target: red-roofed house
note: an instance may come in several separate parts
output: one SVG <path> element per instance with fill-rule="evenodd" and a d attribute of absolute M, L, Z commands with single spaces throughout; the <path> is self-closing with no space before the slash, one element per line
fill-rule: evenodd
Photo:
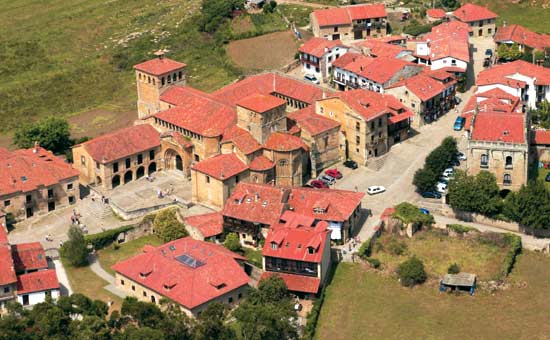
<path fill-rule="evenodd" d="M 186 229 L 191 237 L 197 240 L 206 241 L 204 240 L 212 241 L 216 240 L 223 232 L 223 215 L 219 212 L 213 212 L 200 215 L 189 216 L 184 219 L 184 224 Z"/>
<path fill-rule="evenodd" d="M 329 40 L 341 40 L 345 42 L 362 39 L 369 37 L 374 37 L 385 36 L 387 32 L 387 15 L 384 4 L 362 4 L 336 8 L 322 9 L 313 11 L 310 15 L 310 24 L 315 37 L 322 38 Z"/>
<path fill-rule="evenodd" d="M 536 129 L 532 131 L 532 136 L 531 145 L 534 149 L 533 151 L 535 154 L 535 160 L 542 163 L 546 164 L 550 164 L 550 130 Z"/>
<path fill-rule="evenodd" d="M 285 282 L 289 291 L 303 295 L 315 295 L 324 284 L 331 264 L 330 233 L 327 222 L 308 218 L 287 210 L 281 217 L 278 223 L 270 228 L 262 251 L 264 272 L 261 279 L 274 275 L 281 277 Z"/>
<path fill-rule="evenodd" d="M 348 47 L 342 44 L 340 40 L 328 40 L 321 38 L 313 37 L 305 43 L 299 48 L 300 55 L 300 59 L 303 69 L 303 73 L 313 75 L 318 79 L 325 81 L 329 78 L 332 70 L 332 62 L 336 60 L 348 51 Z"/>
<path fill-rule="evenodd" d="M 161 109 L 159 99 L 162 93 L 168 89 L 172 85 L 185 85 L 186 79 L 185 69 L 186 65 L 182 63 L 164 57 L 164 52 L 159 51 L 154 54 L 159 58 L 149 60 L 134 66 L 136 77 L 138 99 L 137 103 L 138 109 L 138 115 L 140 119 L 144 119 L 160 111 Z"/>
<path fill-rule="evenodd" d="M 160 133 L 152 126 L 148 124 L 142 124 L 121 129 L 111 133 L 97 137 L 93 139 L 75 146 L 72 149 L 75 168 L 80 172 L 80 182 L 85 185 L 93 185 L 100 186 L 105 189 L 112 189 L 118 186 L 140 178 L 155 171 L 159 168 L 159 164 L 161 153 Z"/>
<path fill-rule="evenodd" d="M 286 120 L 285 113 L 286 104 L 285 100 L 272 95 L 254 94 L 243 98 L 237 102 L 237 114 L 238 120 L 237 125 L 249 132 L 256 141 L 261 144 L 265 143 L 273 131 L 286 131 Z"/>
<path fill-rule="evenodd" d="M 159 304 L 162 298 L 167 298 L 179 304 L 185 313 L 191 316 L 198 316 L 211 302 L 217 302 L 234 305 L 244 296 L 248 287 L 249 278 L 243 268 L 245 258 L 222 247 L 213 243 L 196 240 L 190 237 L 186 237 L 165 244 L 158 247 L 149 247 L 142 253 L 123 261 L 117 263 L 112 267 L 115 271 L 115 283 L 116 287 L 139 300 Z"/>
<path fill-rule="evenodd" d="M 495 43 L 499 46 L 502 44 L 509 46 L 513 45 L 514 43 L 518 44 L 520 51 L 524 53 L 527 52 L 532 52 L 533 50 L 544 51 L 550 47 L 550 35 L 546 34 L 541 34 L 531 31 L 520 25 L 512 24 L 514 25 L 507 25 L 500 27 L 494 37 Z"/>
<path fill-rule="evenodd" d="M 443 9 L 439 8 L 431 8 L 426 11 L 426 15 L 429 22 L 433 22 L 445 19 L 446 17 L 446 13 Z"/>
<path fill-rule="evenodd" d="M 52 153 L 37 145 L 33 148 L 16 150 L 12 152 L 5 150 L 2 154 L 2 158 L 0 162 L 0 209 L 6 214 L 12 214 L 16 220 L 26 219 L 38 214 L 46 213 L 77 202 L 79 195 L 78 171 L 74 169 L 71 165 Z"/>
<path fill-rule="evenodd" d="M 530 163 L 529 144 L 530 144 L 528 123 L 525 114 L 478 110 L 473 113 L 468 142 L 468 148 L 467 163 L 468 173 L 474 175 L 484 170 L 493 173 L 496 177 L 497 183 L 502 190 L 517 190 L 527 183 L 528 175 L 528 168 Z"/>
<path fill-rule="evenodd" d="M 460 21 L 467 24 L 471 27 L 473 35 L 478 36 L 492 37 L 496 31 L 496 19 L 499 16 L 485 7 L 469 3 L 466 3 L 453 12 L 453 16 Z"/>

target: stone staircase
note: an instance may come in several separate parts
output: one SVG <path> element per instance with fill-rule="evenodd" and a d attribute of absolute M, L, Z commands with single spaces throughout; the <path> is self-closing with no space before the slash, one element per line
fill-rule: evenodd
<path fill-rule="evenodd" d="M 384 166 L 385 162 L 388 157 L 388 153 L 386 153 L 386 154 L 368 161 L 367 164 L 367 168 L 372 169 L 370 170 L 378 171 Z"/>
<path fill-rule="evenodd" d="M 90 215 L 95 217 L 98 219 L 104 219 L 113 216 L 113 212 L 109 204 L 104 204 L 99 201 L 96 198 L 95 202 L 90 200 L 86 206 L 88 211 L 87 210 L 87 215 Z"/>

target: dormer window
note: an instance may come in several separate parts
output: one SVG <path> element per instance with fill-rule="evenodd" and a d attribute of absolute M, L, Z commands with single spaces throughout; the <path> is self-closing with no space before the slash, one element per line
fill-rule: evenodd
<path fill-rule="evenodd" d="M 315 249 L 312 247 L 308 247 L 308 253 L 310 254 L 314 254 L 315 253 Z"/>
<path fill-rule="evenodd" d="M 276 250 L 278 247 L 277 243 L 273 242 L 271 242 L 271 249 Z"/>

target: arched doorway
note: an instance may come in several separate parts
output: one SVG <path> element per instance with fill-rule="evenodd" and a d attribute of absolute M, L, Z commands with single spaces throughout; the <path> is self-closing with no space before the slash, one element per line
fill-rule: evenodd
<path fill-rule="evenodd" d="M 150 175 L 156 171 L 157 169 L 156 164 L 157 163 L 153 162 L 149 164 L 148 169 L 148 175 Z"/>
<path fill-rule="evenodd" d="M 115 175 L 112 179 L 112 188 L 115 188 L 119 186 L 120 184 L 120 177 L 119 175 Z"/>
<path fill-rule="evenodd" d="M 132 171 L 127 171 L 124 175 L 124 184 L 126 184 L 131 181 L 132 181 L 133 175 Z"/>
<path fill-rule="evenodd" d="M 95 184 L 99 186 L 100 185 L 102 184 L 102 180 L 100 176 L 96 176 Z"/>
<path fill-rule="evenodd" d="M 178 153 L 178 155 L 176 155 L 175 159 L 176 165 L 176 169 L 182 171 L 183 171 L 183 162 L 181 157 Z"/>
<path fill-rule="evenodd" d="M 140 166 L 136 171 L 136 179 L 138 179 L 144 176 L 144 174 L 145 170 L 143 166 Z"/>
<path fill-rule="evenodd" d="M 174 170 L 175 169 L 181 171 L 183 171 L 183 162 L 182 158 L 176 151 L 172 149 L 168 149 L 166 152 L 164 157 L 165 161 L 165 168 L 170 170 Z"/>

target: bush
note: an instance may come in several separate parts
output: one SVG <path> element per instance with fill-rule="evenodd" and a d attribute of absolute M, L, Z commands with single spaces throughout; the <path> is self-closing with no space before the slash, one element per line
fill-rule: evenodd
<path fill-rule="evenodd" d="M 434 216 L 422 213 L 418 207 L 410 203 L 406 202 L 402 202 L 395 207 L 395 211 L 393 217 L 397 218 L 405 224 L 413 223 L 414 224 L 420 224 L 426 226 L 431 226 L 434 222 Z"/>
<path fill-rule="evenodd" d="M 178 221 L 176 214 L 176 208 L 172 208 L 170 209 L 162 210 L 156 214 L 153 224 L 154 233 L 165 242 L 168 242 L 187 236 L 188 234 L 183 224 Z"/>
<path fill-rule="evenodd" d="M 381 264 L 380 260 L 379 260 L 375 258 L 367 258 L 366 260 L 372 267 L 376 269 L 380 268 Z"/>
<path fill-rule="evenodd" d="M 240 243 L 238 234 L 237 233 L 231 232 L 232 233 L 228 233 L 226 237 L 224 242 L 224 246 L 228 249 L 235 252 L 241 251 L 242 248 Z"/>
<path fill-rule="evenodd" d="M 87 243 L 92 245 L 95 250 L 103 249 L 113 243 L 116 239 L 120 233 L 123 233 L 133 229 L 135 227 L 131 225 L 129 226 L 124 226 L 114 229 L 104 231 L 96 234 L 86 235 L 85 239 Z"/>
<path fill-rule="evenodd" d="M 371 239 L 369 239 L 363 243 L 362 244 L 359 249 L 358 252 L 359 257 L 363 258 L 364 259 L 370 256 L 372 250 L 371 243 Z"/>
<path fill-rule="evenodd" d="M 448 268 L 447 273 L 450 274 L 456 274 L 460 273 L 460 268 L 458 264 L 456 263 L 452 263 Z"/>
<path fill-rule="evenodd" d="M 478 230 L 472 227 L 462 225 L 458 224 L 447 224 L 446 226 L 448 230 L 454 231 L 455 232 L 459 234 L 463 234 L 467 233 L 471 231 L 475 231 L 477 232 Z"/>
<path fill-rule="evenodd" d="M 388 250 L 391 254 L 399 256 L 405 254 L 407 250 L 407 244 L 403 241 L 398 240 L 394 238 L 392 238 L 388 244 L 388 246 L 387 244 Z"/>
<path fill-rule="evenodd" d="M 397 273 L 401 281 L 401 284 L 406 287 L 411 287 L 417 284 L 420 284 L 426 281 L 427 275 L 424 269 L 423 262 L 415 256 L 412 257 L 400 264 L 397 270 Z"/>
<path fill-rule="evenodd" d="M 69 239 L 63 245 L 60 250 L 60 255 L 65 259 L 73 266 L 77 267 L 86 266 L 88 263 L 88 253 L 87 244 L 84 238 L 82 231 L 77 227 L 73 225 L 69 228 L 68 237 Z"/>

